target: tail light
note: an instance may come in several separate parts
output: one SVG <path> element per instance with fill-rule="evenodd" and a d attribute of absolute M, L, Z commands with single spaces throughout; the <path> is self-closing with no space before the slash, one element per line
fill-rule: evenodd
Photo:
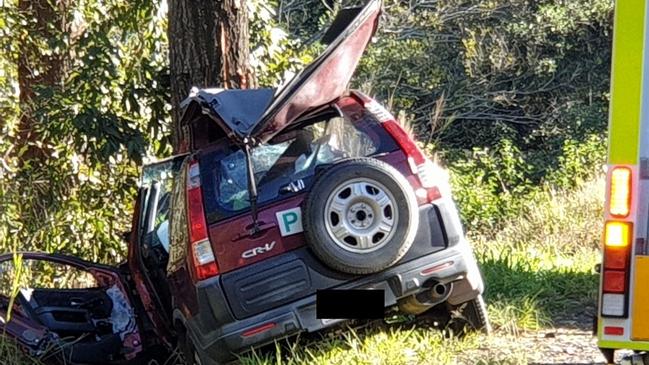
<path fill-rule="evenodd" d="M 203 206 L 201 185 L 200 178 L 200 171 L 198 162 L 194 161 L 190 165 L 187 178 L 187 204 L 189 236 L 190 241 L 192 264 L 196 280 L 203 280 L 216 275 L 219 273 L 218 269 L 209 239 Z"/>
<path fill-rule="evenodd" d="M 608 182 L 608 200 L 607 209 L 608 216 L 614 219 L 606 222 L 604 229 L 603 247 L 604 255 L 603 260 L 602 281 L 601 316 L 612 317 L 628 317 L 628 306 L 630 262 L 633 237 L 633 222 L 614 220 L 628 217 L 630 213 L 632 193 L 631 186 L 632 173 L 630 168 L 622 166 L 617 166 L 610 170 Z"/>
<path fill-rule="evenodd" d="M 617 218 L 624 218 L 628 216 L 630 211 L 631 195 L 631 170 L 627 167 L 616 167 L 611 171 L 610 187 L 609 210 L 611 215 Z"/>
<path fill-rule="evenodd" d="M 628 273 L 630 252 L 632 233 L 632 224 L 628 222 L 610 221 L 605 223 L 604 236 L 604 262 L 602 274 L 602 302 L 601 311 L 603 316 L 623 317 L 627 315 L 626 301 L 628 290 Z"/>
<path fill-rule="evenodd" d="M 409 135 L 396 120 L 393 115 L 389 112 L 381 105 L 373 99 L 359 92 L 354 92 L 353 96 L 362 103 L 366 110 L 375 116 L 384 128 L 397 143 L 401 149 L 406 155 L 411 172 L 417 176 L 420 183 L 425 192 L 425 197 L 427 201 L 431 202 L 442 197 L 440 190 L 437 185 L 437 171 L 436 167 L 424 154 Z"/>
<path fill-rule="evenodd" d="M 629 258 L 631 238 L 631 223 L 611 221 L 606 223 L 604 237 L 604 262 L 602 274 L 602 294 L 601 313 L 604 316 L 617 317 L 623 317 L 627 315 L 628 276 Z"/>

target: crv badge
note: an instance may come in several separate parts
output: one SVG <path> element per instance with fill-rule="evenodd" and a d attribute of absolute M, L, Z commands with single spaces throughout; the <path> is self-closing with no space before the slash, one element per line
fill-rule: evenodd
<path fill-rule="evenodd" d="M 257 247 L 247 250 L 242 253 L 241 257 L 246 259 L 251 258 L 259 254 L 262 254 L 271 251 L 274 247 L 276 243 L 277 242 L 273 241 L 271 242 L 266 244 L 262 246 Z"/>

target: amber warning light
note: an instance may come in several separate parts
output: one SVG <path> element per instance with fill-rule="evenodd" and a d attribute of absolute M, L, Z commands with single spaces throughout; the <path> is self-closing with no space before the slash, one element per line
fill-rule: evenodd
<path fill-rule="evenodd" d="M 629 216 L 631 205 L 631 170 L 626 167 L 616 167 L 611 171 L 610 184 L 609 213 L 615 217 L 621 218 Z"/>

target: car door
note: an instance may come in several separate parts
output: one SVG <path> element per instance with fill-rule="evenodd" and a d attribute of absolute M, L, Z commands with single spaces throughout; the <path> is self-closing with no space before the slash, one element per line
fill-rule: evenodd
<path fill-rule="evenodd" d="M 171 198 L 173 183 L 183 161 L 187 155 L 180 155 L 156 163 L 144 166 L 134 213 L 128 251 L 128 267 L 141 302 L 157 336 L 166 346 L 171 346 L 174 334 L 171 324 L 171 297 L 167 275 L 167 267 L 169 256 L 169 220 L 171 209 Z"/>
<path fill-rule="evenodd" d="M 130 298 L 124 274 L 118 268 L 94 263 L 66 255 L 28 252 L 16 255 L 8 254 L 0 255 L 0 331 L 4 330 L 31 354 L 40 357 L 57 357 L 69 364 L 102 364 L 132 359 L 143 350 L 136 306 Z"/>

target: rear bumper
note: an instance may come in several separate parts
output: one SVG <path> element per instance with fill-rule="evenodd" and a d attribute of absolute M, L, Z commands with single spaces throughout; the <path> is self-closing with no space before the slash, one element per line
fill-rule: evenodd
<path fill-rule="evenodd" d="M 409 260 L 377 274 L 362 277 L 339 274 L 333 277 L 315 262 L 309 262 L 311 255 L 306 247 L 278 256 L 265 271 L 266 277 L 279 278 L 283 276 L 301 276 L 301 270 L 306 270 L 306 277 L 319 282 L 323 280 L 332 285 L 320 286 L 338 289 L 384 289 L 384 306 L 389 307 L 395 305 L 399 299 L 418 293 L 430 287 L 432 283 L 453 283 L 453 290 L 447 301 L 454 305 L 473 299 L 483 291 L 483 281 L 469 244 L 464 239 L 454 206 L 446 207 L 442 205 L 438 210 L 444 228 L 446 241 L 445 247 L 435 252 Z M 310 294 L 259 313 L 247 315 L 240 307 L 232 311 L 227 303 L 226 296 L 233 292 L 223 287 L 221 278 L 213 278 L 200 283 L 198 287 L 199 310 L 196 316 L 184 322 L 197 349 L 206 364 L 212 363 L 213 359 L 219 362 L 231 359 L 230 353 L 237 353 L 272 342 L 277 339 L 306 331 L 314 332 L 336 324 L 344 320 L 325 320 L 316 318 L 316 294 Z M 231 302 L 246 299 L 228 297 Z M 299 280 L 293 285 L 301 285 Z M 254 331 L 260 328 L 264 331 Z"/>
<path fill-rule="evenodd" d="M 206 361 L 211 358 L 219 360 L 227 360 L 223 357 L 230 352 L 238 352 L 304 331 L 312 332 L 328 327 L 342 320 L 324 320 L 316 318 L 316 296 L 312 295 L 291 303 L 245 319 L 210 328 L 204 326 L 205 322 L 201 320 L 202 315 L 189 321 L 187 326 L 196 346 L 203 354 Z M 454 282 L 454 289 L 448 301 L 452 303 L 460 303 L 474 298 L 483 291 L 483 283 L 475 261 L 466 243 L 462 242 L 454 247 L 412 261 L 390 269 L 378 275 L 357 280 L 337 287 L 337 289 L 383 289 L 385 293 L 385 307 L 396 305 L 398 299 L 420 292 L 427 281 L 443 283 Z M 273 326 L 269 329 L 252 335 L 243 335 L 247 332 L 266 325 Z M 436 267 L 443 267 L 426 276 L 421 272 Z M 211 311 L 201 311 L 201 313 L 211 313 Z"/>

